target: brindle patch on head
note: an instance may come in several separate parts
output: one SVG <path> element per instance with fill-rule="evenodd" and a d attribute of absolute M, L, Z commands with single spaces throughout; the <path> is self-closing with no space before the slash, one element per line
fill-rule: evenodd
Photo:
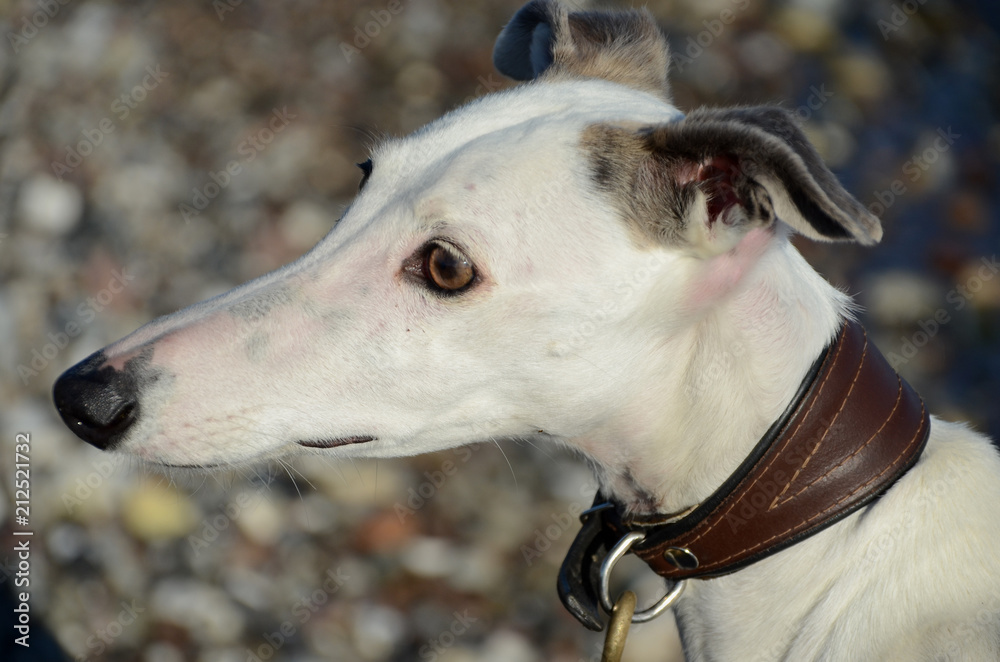
<path fill-rule="evenodd" d="M 760 179 L 768 175 L 768 154 L 742 138 L 744 128 L 733 122 L 707 132 L 697 123 L 691 128 L 689 119 L 663 125 L 637 128 L 598 124 L 587 127 L 581 135 L 581 145 L 598 189 L 608 194 L 641 243 L 677 246 L 692 243 L 689 227 L 692 223 L 706 223 L 709 228 L 718 223 L 728 226 L 740 226 L 747 230 L 755 226 L 768 226 L 776 220 L 776 213 L 771 195 Z M 701 111 L 692 113 L 696 118 Z"/>
<path fill-rule="evenodd" d="M 684 242 L 685 219 L 689 208 L 696 200 L 696 189 L 692 186 L 679 185 L 670 175 L 672 170 L 670 160 L 652 153 L 641 132 L 617 126 L 598 124 L 587 127 L 582 133 L 581 144 L 591 168 L 598 189 L 608 194 L 640 244 L 679 245 Z"/>
<path fill-rule="evenodd" d="M 555 67 L 550 70 L 549 76 L 567 75 L 608 80 L 658 94 L 670 101 L 668 77 L 669 63 L 668 45 L 654 19 L 647 9 L 618 12 L 573 12 L 566 17 L 568 31 L 557 32 L 557 38 L 552 50 Z"/>
<path fill-rule="evenodd" d="M 582 78 L 603 79 L 655 94 L 670 101 L 668 74 L 670 60 L 667 42 L 651 14 L 646 9 L 614 12 L 570 12 L 556 0 L 533 0 L 521 9 L 499 35 L 494 52 L 494 62 L 500 72 L 516 80 Z"/>

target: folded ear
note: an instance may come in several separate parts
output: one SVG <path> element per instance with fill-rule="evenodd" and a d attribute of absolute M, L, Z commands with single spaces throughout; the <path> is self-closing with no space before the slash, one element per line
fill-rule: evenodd
<path fill-rule="evenodd" d="M 568 12 L 564 6 L 553 0 L 532 0 L 518 11 L 498 37 L 493 54 L 494 64 L 501 73 L 516 80 L 527 81 L 541 76 L 601 78 L 659 94 L 669 99 L 669 86 L 667 80 L 669 57 L 667 42 L 648 10 L 635 10 L 616 12 Z"/>
<path fill-rule="evenodd" d="M 725 241 L 753 227 L 771 224 L 776 218 L 812 239 L 831 241 L 854 241 L 868 246 L 877 243 L 883 233 L 878 219 L 840 185 L 803 134 L 792 114 L 775 106 L 718 110 L 699 109 L 677 122 L 635 131 L 598 124 L 587 129 L 584 140 L 598 185 L 611 193 L 646 237 L 669 242 Z"/>

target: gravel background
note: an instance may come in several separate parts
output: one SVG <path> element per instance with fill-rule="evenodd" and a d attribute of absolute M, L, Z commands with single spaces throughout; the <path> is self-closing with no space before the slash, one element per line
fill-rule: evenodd
<path fill-rule="evenodd" d="M 402 0 L 398 14 L 387 13 L 390 2 L 92 2 L 0 2 L 0 444 L 1 583 L 10 589 L 16 571 L 12 477 L 16 433 L 31 433 L 32 624 L 46 623 L 71 658 L 154 662 L 278 660 L 589 661 L 599 659 L 599 638 L 583 631 L 563 610 L 554 592 L 555 573 L 576 526 L 571 514 L 589 503 L 595 485 L 585 467 L 563 454 L 513 445 L 476 447 L 408 460 L 335 466 L 310 461 L 209 477 L 163 476 L 84 446 L 57 422 L 49 394 L 54 377 L 79 359 L 151 319 L 235 286 L 297 257 L 326 233 L 354 194 L 360 176 L 354 165 L 378 136 L 404 134 L 471 98 L 506 85 L 489 62 L 493 39 L 520 2 Z M 903 2 L 677 0 L 649 2 L 675 49 L 673 84 L 678 107 L 778 102 L 797 110 L 814 142 L 851 191 L 883 217 L 886 239 L 874 250 L 799 242 L 812 264 L 866 307 L 864 318 L 883 350 L 939 413 L 1000 437 L 1000 278 L 981 268 L 1000 254 L 997 167 L 1000 158 L 998 12 L 993 3 L 910 0 Z M 676 646 L 666 619 L 632 630 L 627 660 L 653 662 Z M 234 159 L 243 169 L 197 214 L 183 213 L 219 174 Z M 43 660 L 40 638 L 27 658 Z M 274 136 L 261 132 L 276 115 Z"/>

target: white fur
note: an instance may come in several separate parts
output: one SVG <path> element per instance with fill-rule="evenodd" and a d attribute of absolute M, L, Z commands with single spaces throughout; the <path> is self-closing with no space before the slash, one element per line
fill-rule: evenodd
<path fill-rule="evenodd" d="M 112 366 L 148 349 L 159 379 L 142 393 L 141 417 L 119 449 L 169 466 L 243 463 L 299 450 L 296 440 L 371 435 L 378 440 L 318 452 L 336 458 L 410 455 L 494 438 L 524 438 L 576 448 L 594 462 L 604 489 L 627 503 L 652 495 L 656 509 L 678 511 L 707 497 L 731 473 L 791 398 L 808 367 L 848 314 L 849 301 L 813 271 L 788 241 L 784 224 L 738 236 L 695 235 L 693 250 L 641 244 L 607 197 L 596 191 L 579 140 L 589 123 L 650 124 L 676 120 L 680 111 L 661 99 L 605 81 L 536 82 L 474 102 L 407 138 L 377 148 L 370 182 L 328 237 L 293 264 L 213 300 L 155 321 L 106 350 Z M 874 505 L 784 552 L 724 578 L 692 582 L 676 609 L 689 660 L 997 660 L 1000 643 L 1000 460 L 988 440 L 961 426 L 934 420 L 926 452 L 914 468 Z M 432 237 L 445 237 L 461 245 L 481 275 L 482 283 L 460 298 L 442 299 L 400 276 L 403 261 Z"/>

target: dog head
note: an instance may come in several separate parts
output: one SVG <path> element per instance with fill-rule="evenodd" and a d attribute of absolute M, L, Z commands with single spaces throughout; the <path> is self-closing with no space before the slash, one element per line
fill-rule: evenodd
<path fill-rule="evenodd" d="M 669 400 L 687 368 L 677 357 L 678 339 L 706 313 L 734 296 L 762 256 L 785 242 L 789 228 L 817 239 L 875 243 L 881 234 L 877 221 L 835 181 L 788 113 L 774 107 L 695 111 L 685 117 L 669 102 L 667 42 L 647 12 L 571 13 L 555 2 L 535 1 L 521 9 L 499 36 L 494 59 L 500 71 L 526 84 L 476 100 L 405 138 L 385 142 L 371 153 L 358 196 L 329 234 L 303 258 L 228 293 L 154 321 L 67 371 L 54 386 L 55 405 L 73 432 L 100 448 L 125 452 L 162 465 L 201 467 L 242 463 L 305 449 L 334 457 L 401 456 L 501 438 L 554 440 L 578 448 L 600 465 L 616 464 L 628 450 L 602 440 L 640 434 L 660 423 L 648 414 Z"/>

